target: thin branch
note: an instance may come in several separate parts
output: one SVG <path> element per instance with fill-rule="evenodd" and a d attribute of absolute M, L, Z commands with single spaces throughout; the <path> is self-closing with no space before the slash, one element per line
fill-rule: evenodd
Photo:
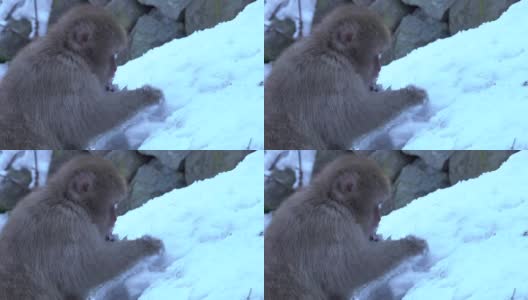
<path fill-rule="evenodd" d="M 38 187 L 39 185 L 39 176 L 38 159 L 37 150 L 33 150 L 34 156 L 35 175 L 35 185 L 33 186 Z"/>
<path fill-rule="evenodd" d="M 10 159 L 8 163 L 4 169 L 6 171 L 10 169 L 15 161 L 20 155 L 23 152 L 16 152 Z"/>
<path fill-rule="evenodd" d="M 246 300 L 250 300 L 252 292 L 252 288 L 250 288 L 248 296 L 247 296 Z"/>
<path fill-rule="evenodd" d="M 39 24 L 38 11 L 37 0 L 33 0 L 34 4 L 35 22 L 35 37 L 38 37 L 39 35 Z"/>
<path fill-rule="evenodd" d="M 275 17 L 279 10 L 285 6 L 285 1 L 281 1 L 283 2 L 279 3 L 271 14 L 269 18 L 270 20 L 274 18 L 275 18 Z"/>
<path fill-rule="evenodd" d="M 510 299 L 513 300 L 515 299 L 516 289 L 517 288 L 514 288 L 513 293 Z"/>
<path fill-rule="evenodd" d="M 297 0 L 298 4 L 299 23 L 299 37 L 302 37 L 303 35 L 303 23 L 302 14 L 302 10 L 301 1 L 303 0 Z"/>
<path fill-rule="evenodd" d="M 297 186 L 302 187 L 303 185 L 303 178 L 302 163 L 301 154 L 301 150 L 297 150 L 298 152 L 298 159 L 299 177 L 299 185 Z"/>
<path fill-rule="evenodd" d="M 276 166 L 279 161 L 284 155 L 286 152 L 287 151 L 282 151 L 284 152 L 279 153 L 268 169 L 269 170 L 273 170 Z"/>

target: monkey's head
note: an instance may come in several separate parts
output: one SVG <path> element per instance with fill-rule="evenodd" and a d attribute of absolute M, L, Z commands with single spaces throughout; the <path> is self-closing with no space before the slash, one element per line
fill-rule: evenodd
<path fill-rule="evenodd" d="M 116 220 L 115 208 L 118 203 L 127 196 L 127 185 L 125 180 L 118 172 L 111 162 L 99 157 L 88 155 L 82 155 L 71 160 L 64 164 L 48 181 L 48 186 L 57 192 L 62 194 L 66 201 L 70 201 L 86 210 L 92 221 L 97 227 L 103 237 L 109 239 Z"/>
<path fill-rule="evenodd" d="M 314 180 L 313 184 L 317 184 L 321 187 L 326 187 L 326 193 L 331 200 L 339 203 L 348 208 L 352 213 L 368 238 L 375 238 L 375 233 L 381 217 L 380 210 L 381 206 L 391 195 L 391 187 L 389 179 L 384 174 L 380 167 L 373 161 L 367 158 L 349 154 L 341 157 L 328 164 Z"/>
<path fill-rule="evenodd" d="M 390 31 L 379 16 L 365 8 L 360 7 L 353 5 L 344 5 L 338 7 L 326 16 L 314 29 L 313 35 L 324 42 L 328 47 L 350 59 L 356 68 L 356 70 L 363 79 L 367 85 L 371 87 L 375 86 L 376 81 L 381 68 L 380 59 L 381 54 L 388 49 L 391 41 L 391 35 Z"/>
<path fill-rule="evenodd" d="M 125 31 L 113 18 L 110 13 L 99 7 L 87 4 L 78 6 L 70 10 L 59 19 L 51 28 L 47 37 L 52 42 L 62 45 L 68 50 L 78 55 L 83 58 L 91 70 L 99 79 L 103 87 L 107 87 L 111 83 L 117 68 L 116 59 L 117 54 L 125 49 L 127 42 L 127 36 Z"/>

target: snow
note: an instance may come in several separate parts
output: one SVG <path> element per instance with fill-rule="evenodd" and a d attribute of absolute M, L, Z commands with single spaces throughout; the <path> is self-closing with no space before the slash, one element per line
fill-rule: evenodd
<path fill-rule="evenodd" d="M 265 25 L 268 25 L 273 16 L 280 20 L 289 19 L 295 22 L 296 30 L 292 38 L 298 38 L 300 28 L 299 7 L 300 7 L 302 22 L 302 36 L 308 36 L 311 30 L 311 26 L 317 0 L 268 0 L 265 4 L 264 19 L 265 17 Z"/>
<path fill-rule="evenodd" d="M 520 152 L 510 157 L 497 171 L 486 173 L 475 179 L 460 182 L 449 188 L 437 191 L 418 199 L 382 218 L 378 232 L 385 237 L 400 238 L 411 234 L 427 240 L 430 249 L 424 266 L 415 268 L 405 267 L 403 271 L 391 280 L 391 286 L 396 290 L 405 290 L 410 288 L 403 299 L 408 300 L 420 299 L 439 300 L 451 299 L 460 300 L 528 299 L 526 264 L 528 260 L 528 187 L 526 180 L 528 176 L 528 152 Z"/>
<path fill-rule="evenodd" d="M 265 171 L 264 176 L 270 175 L 272 169 L 277 168 L 275 169 L 283 170 L 287 168 L 295 171 L 296 181 L 293 186 L 296 190 L 299 186 L 300 173 L 302 170 L 303 186 L 305 186 L 310 182 L 311 178 L 313 165 L 316 157 L 316 150 L 266 150 L 264 164 Z"/>
<path fill-rule="evenodd" d="M 410 110 L 381 131 L 389 130 L 390 137 L 394 140 L 396 148 L 413 149 L 514 149 L 528 148 L 528 124 L 525 113 L 528 109 L 528 45 L 522 37 L 528 35 L 527 19 L 528 11 L 528 1 L 521 1 L 511 6 L 497 21 L 483 24 L 478 28 L 465 31 L 415 50 L 406 56 L 382 68 L 378 82 L 385 87 L 401 88 L 411 84 L 425 89 L 429 95 L 427 108 Z M 368 148 L 368 142 L 362 146 Z"/>
<path fill-rule="evenodd" d="M 14 20 L 26 19 L 31 22 L 32 28 L 29 38 L 33 38 L 36 32 L 35 11 L 35 0 L 4 0 L 0 5 L 0 25 L 4 27 L 7 23 L 7 19 L 10 15 Z M 52 0 L 38 0 L 37 4 L 38 18 L 38 36 L 44 36 L 47 31 L 47 25 L 51 9 Z"/>
<path fill-rule="evenodd" d="M 165 252 L 162 257 L 148 259 L 126 274 L 124 279 L 118 279 L 104 287 L 92 299 L 103 300 L 105 296 L 123 288 L 123 284 L 134 299 L 140 294 L 139 300 L 204 299 L 264 299 L 263 290 L 263 228 L 263 179 L 262 174 L 263 152 L 259 151 L 249 155 L 232 171 L 220 174 L 211 179 L 195 182 L 191 186 L 169 192 L 118 218 L 114 232 L 121 237 L 136 238 L 146 234 L 162 239 L 165 246 Z"/>
<path fill-rule="evenodd" d="M 0 150 L 0 176 L 5 175 L 9 166 L 16 170 L 24 168 L 31 171 L 32 175 L 32 181 L 30 184 L 29 188 L 33 188 L 35 184 L 36 175 L 35 171 L 38 170 L 39 176 L 39 186 L 44 185 L 47 179 L 49 165 L 51 161 L 52 151 L 50 150 Z M 35 168 L 35 164 L 37 164 L 37 168 Z"/>
<path fill-rule="evenodd" d="M 213 28 L 197 32 L 185 38 L 175 40 L 148 52 L 144 55 L 118 68 L 114 81 L 120 88 L 136 89 L 146 84 L 162 89 L 165 96 L 164 105 L 145 110 L 122 126 L 103 136 L 93 143 L 92 148 L 115 148 L 112 143 L 123 139 L 123 133 L 129 140 L 132 148 L 163 150 L 190 149 L 194 150 L 207 149 L 223 150 L 244 149 L 263 149 L 263 123 L 264 97 L 263 77 L 264 71 L 263 58 L 263 0 L 259 0 L 248 5 L 234 20 L 222 23 Z"/>

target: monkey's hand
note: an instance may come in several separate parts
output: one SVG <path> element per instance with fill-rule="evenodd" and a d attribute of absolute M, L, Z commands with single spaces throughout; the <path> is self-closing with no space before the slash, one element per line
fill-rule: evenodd
<path fill-rule="evenodd" d="M 411 85 L 403 89 L 403 90 L 406 95 L 406 97 L 411 105 L 414 105 L 423 104 L 427 98 L 428 97 L 426 91 L 420 88 Z"/>
<path fill-rule="evenodd" d="M 143 98 L 148 105 L 157 104 L 158 104 L 162 101 L 163 97 L 163 95 L 162 91 L 158 89 L 148 85 L 146 85 L 139 89 L 143 96 Z"/>
<path fill-rule="evenodd" d="M 403 239 L 403 241 L 408 248 L 410 252 L 411 253 L 416 254 L 420 254 L 425 252 L 428 248 L 427 242 L 425 240 L 418 238 L 414 236 L 407 236 L 407 237 Z"/>
<path fill-rule="evenodd" d="M 146 253 L 149 255 L 157 254 L 160 253 L 164 246 L 162 241 L 156 238 L 146 235 L 148 236 L 144 236 L 138 240 L 144 248 Z"/>

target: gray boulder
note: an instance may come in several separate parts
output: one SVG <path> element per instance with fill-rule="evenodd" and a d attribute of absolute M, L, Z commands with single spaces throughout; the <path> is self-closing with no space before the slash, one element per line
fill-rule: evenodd
<path fill-rule="evenodd" d="M 149 150 L 140 150 L 139 152 L 143 154 L 155 157 L 164 165 L 174 170 L 181 171 L 183 170 L 183 163 L 185 158 L 189 155 L 190 151 L 186 151 L 182 150 L 182 151 L 173 150 L 169 151 Z"/>
<path fill-rule="evenodd" d="M 456 0 L 402 0 L 405 4 L 417 6 L 423 9 L 427 15 L 434 18 L 438 20 L 442 19 L 446 12 Z"/>
<path fill-rule="evenodd" d="M 147 164 L 140 167 L 130 185 L 131 189 L 131 193 L 129 198 L 119 203 L 117 213 L 120 215 L 132 209 L 139 207 L 151 199 L 177 188 L 185 187 L 185 178 L 183 172 L 178 172 L 164 165 L 158 159 L 153 159 Z"/>
<path fill-rule="evenodd" d="M 449 186 L 449 179 L 447 174 L 429 166 L 422 159 L 417 159 L 411 164 L 404 167 L 395 183 L 394 206 L 394 210 L 402 207 L 409 203 L 410 201 L 423 196 L 438 189 Z"/>
<path fill-rule="evenodd" d="M 443 170 L 447 165 L 447 161 L 454 151 L 442 150 L 403 150 L 404 153 L 415 156 L 420 157 L 428 165 L 438 170 Z"/>
<path fill-rule="evenodd" d="M 192 151 L 185 160 L 185 178 L 188 185 L 189 185 L 198 180 L 202 180 L 207 178 L 211 178 L 222 172 L 230 171 L 236 167 L 251 151 Z"/>
<path fill-rule="evenodd" d="M 213 27 L 219 23 L 234 19 L 244 8 L 247 5 L 256 0 L 193 0 L 185 10 L 185 28 L 188 35 L 196 31 Z"/>
<path fill-rule="evenodd" d="M 460 181 L 478 177 L 485 172 L 493 171 L 499 168 L 501 164 L 509 158 L 516 151 L 482 151 L 455 151 L 449 161 L 449 179 L 452 185 Z"/>
<path fill-rule="evenodd" d="M 268 211 L 274 210 L 289 196 L 294 192 L 293 186 L 296 180 L 296 176 L 294 171 L 288 168 L 283 169 L 285 170 L 279 170 L 277 169 L 273 170 L 269 177 L 266 178 L 264 185 L 264 208 L 265 212 L 270 212 Z"/>
<path fill-rule="evenodd" d="M 452 35 L 460 31 L 476 27 L 485 22 L 496 20 L 509 6 L 518 1 L 519 0 L 459 0 L 453 4 L 453 5 L 449 11 L 449 29 Z"/>
<path fill-rule="evenodd" d="M 153 6 L 159 9 L 165 16 L 170 18 L 174 20 L 178 20 L 183 11 L 193 0 L 138 0 L 139 3 L 146 5 Z M 213 2 L 215 1 L 210 1 Z"/>
<path fill-rule="evenodd" d="M 29 186 L 32 180 L 32 175 L 30 171 L 24 168 L 20 169 L 21 170 L 10 169 L 5 176 L 0 177 L 0 212 L 13 209 L 17 202 L 30 192 Z"/>

